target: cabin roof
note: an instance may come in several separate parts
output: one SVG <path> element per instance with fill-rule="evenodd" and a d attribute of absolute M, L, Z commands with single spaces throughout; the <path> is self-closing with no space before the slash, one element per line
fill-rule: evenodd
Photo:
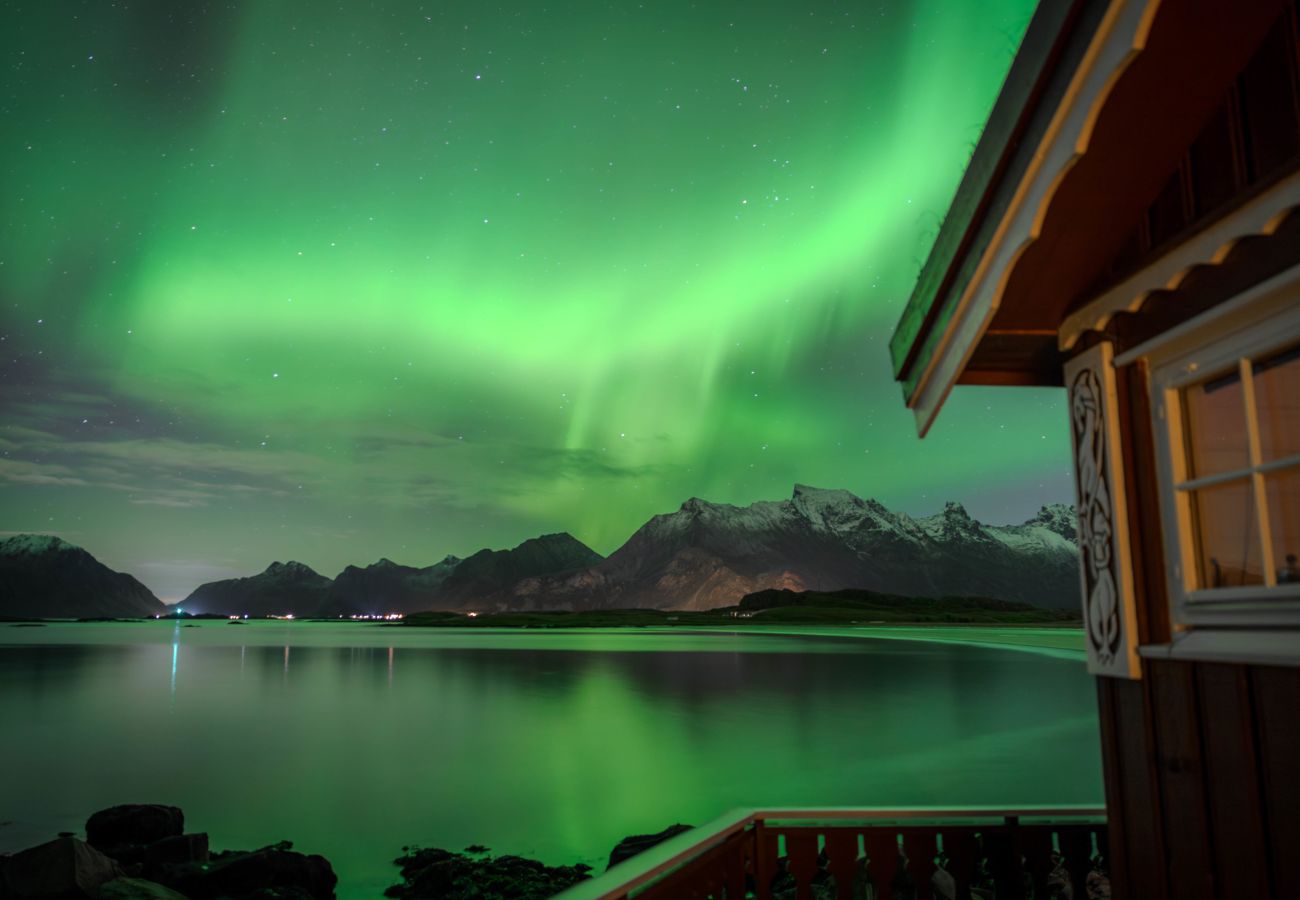
<path fill-rule="evenodd" d="M 1247 5 L 1149 0 L 1043 0 L 1034 16 L 890 344 L 893 372 L 924 436 L 954 384 L 1060 385 L 1062 356 L 1057 337 L 1063 320 L 1098 290 L 1135 227 L 1179 167 L 1194 139 L 1223 103 L 1227 92 L 1286 6 L 1285 0 L 1255 0 Z"/>
<path fill-rule="evenodd" d="M 928 339 L 938 324 L 949 319 L 955 299 L 971 276 L 971 266 L 964 265 L 981 245 L 981 232 L 1005 210 L 1016 183 L 1027 167 L 1032 150 L 1041 138 L 1049 115 L 1043 109 L 1053 106 L 1063 92 L 1066 81 L 1059 73 L 1074 68 L 1107 3 L 1042 0 L 1032 18 L 935 241 L 891 339 L 890 351 L 894 377 L 903 382 L 905 398 L 915 386 L 915 375 L 935 348 Z M 1073 53 L 1064 53 L 1068 36 L 1074 35 Z M 1086 6 L 1089 16 L 1080 16 Z"/>

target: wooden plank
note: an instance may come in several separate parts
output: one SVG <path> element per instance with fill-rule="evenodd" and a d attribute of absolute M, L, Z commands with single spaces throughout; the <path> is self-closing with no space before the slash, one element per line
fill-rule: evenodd
<path fill-rule="evenodd" d="M 789 872 L 796 880 L 796 900 L 812 900 L 812 880 L 818 869 L 818 846 L 817 831 L 807 828 L 793 828 L 784 831 L 785 837 Z"/>
<path fill-rule="evenodd" d="M 1171 635 L 1164 565 L 1164 553 L 1154 439 L 1149 401 L 1147 363 L 1140 362 L 1118 369 L 1116 378 L 1118 415 L 1121 423 L 1121 450 L 1130 541 L 1130 558 L 1134 571 L 1134 586 L 1139 644 L 1167 642 Z"/>
<path fill-rule="evenodd" d="M 1214 900 L 1215 896 L 1207 814 L 1207 803 L 1199 735 L 1195 689 L 1191 663 L 1153 659 L 1147 667 L 1152 720 L 1155 730 L 1159 785 L 1166 842 L 1166 870 L 1170 895 L 1181 900 Z"/>
<path fill-rule="evenodd" d="M 867 831 L 863 837 L 869 861 L 869 870 L 874 883 L 877 897 L 893 897 L 892 884 L 899 870 L 899 862 L 896 835 L 894 831 L 884 828 L 875 828 Z"/>
<path fill-rule="evenodd" d="M 1254 667 L 1248 672 L 1253 688 L 1257 749 L 1262 779 L 1263 797 L 1271 863 L 1272 897 L 1300 897 L 1300 871 L 1296 858 L 1300 842 L 1300 728 L 1300 669 L 1273 667 Z"/>
<path fill-rule="evenodd" d="M 1244 666 L 1204 663 L 1196 665 L 1200 721 L 1216 887 L 1223 897 L 1271 897 L 1268 882 L 1268 852 L 1264 829 L 1260 779 L 1254 749 L 1254 721 L 1248 676 Z"/>
<path fill-rule="evenodd" d="M 1149 683 L 1112 679 L 1110 687 L 1114 701 L 1115 723 L 1123 800 L 1122 820 L 1126 837 L 1124 850 L 1127 867 L 1127 896 L 1133 900 L 1165 900 L 1168 896 L 1165 873 L 1163 821 L 1157 786 L 1155 753 L 1151 725 L 1146 713 Z"/>
<path fill-rule="evenodd" d="M 1126 817 L 1123 772 L 1120 763 L 1120 735 L 1115 722 L 1116 712 L 1112 689 L 1116 679 L 1097 678 L 1099 721 L 1100 725 L 1104 784 L 1110 838 L 1108 846 L 1101 848 L 1108 861 L 1111 877 L 1113 900 L 1141 900 L 1129 892 L 1128 860 L 1125 843 L 1126 833 Z M 1042 852 L 1030 858 L 1038 868 L 1032 868 L 1036 885 L 1041 885 L 1045 879 L 1048 853 Z"/>
<path fill-rule="evenodd" d="M 854 828 L 836 828 L 825 830 L 825 849 L 828 859 L 828 869 L 835 879 L 838 900 L 853 900 L 853 882 L 857 871 L 858 849 L 858 830 Z"/>

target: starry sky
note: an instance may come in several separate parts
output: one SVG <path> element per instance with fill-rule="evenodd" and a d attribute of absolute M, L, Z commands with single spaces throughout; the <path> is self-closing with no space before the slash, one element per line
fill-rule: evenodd
<path fill-rule="evenodd" d="M 0 13 L 0 533 L 56 532 L 174 601 L 203 581 L 261 570 L 273 559 L 298 559 L 327 574 L 385 556 L 413 566 L 562 529 L 607 554 L 649 517 L 694 496 L 731 504 L 788 497 L 794 482 L 848 489 L 918 515 L 956 498 L 986 522 L 1018 521 L 1071 494 L 1063 396 L 1054 390 L 959 388 L 930 436 L 921 442 L 890 373 L 887 343 L 1033 10 L 1029 0 L 896 0 L 854 3 L 596 2 L 137 2 L 17 0 Z"/>

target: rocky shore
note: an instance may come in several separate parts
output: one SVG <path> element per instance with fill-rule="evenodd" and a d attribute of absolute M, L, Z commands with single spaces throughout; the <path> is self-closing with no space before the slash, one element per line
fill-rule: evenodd
<path fill-rule="evenodd" d="M 85 841 L 65 832 L 52 841 L 9 855 L 0 854 L 0 900 L 334 900 L 337 878 L 328 859 L 295 851 L 288 840 L 254 850 L 210 851 L 208 833 L 185 831 L 185 816 L 178 807 L 146 804 L 115 806 L 92 814 L 85 824 Z M 415 900 L 544 900 L 591 876 L 590 865 L 552 866 L 514 855 L 491 856 L 487 848 L 475 844 L 459 852 L 436 848 L 402 847 L 402 855 L 393 861 L 401 880 L 384 891 L 386 897 Z M 612 866 L 690 827 L 677 824 L 657 834 L 629 836 L 613 848 L 608 865 Z"/>

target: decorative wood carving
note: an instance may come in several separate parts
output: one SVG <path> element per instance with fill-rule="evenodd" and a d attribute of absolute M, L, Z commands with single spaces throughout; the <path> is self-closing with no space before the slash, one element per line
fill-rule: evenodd
<path fill-rule="evenodd" d="M 1094 674 L 1128 678 L 1140 678 L 1132 570 L 1130 555 L 1112 345 L 1105 341 L 1070 360 L 1065 367 L 1075 468 L 1083 612 L 1088 670 Z"/>

